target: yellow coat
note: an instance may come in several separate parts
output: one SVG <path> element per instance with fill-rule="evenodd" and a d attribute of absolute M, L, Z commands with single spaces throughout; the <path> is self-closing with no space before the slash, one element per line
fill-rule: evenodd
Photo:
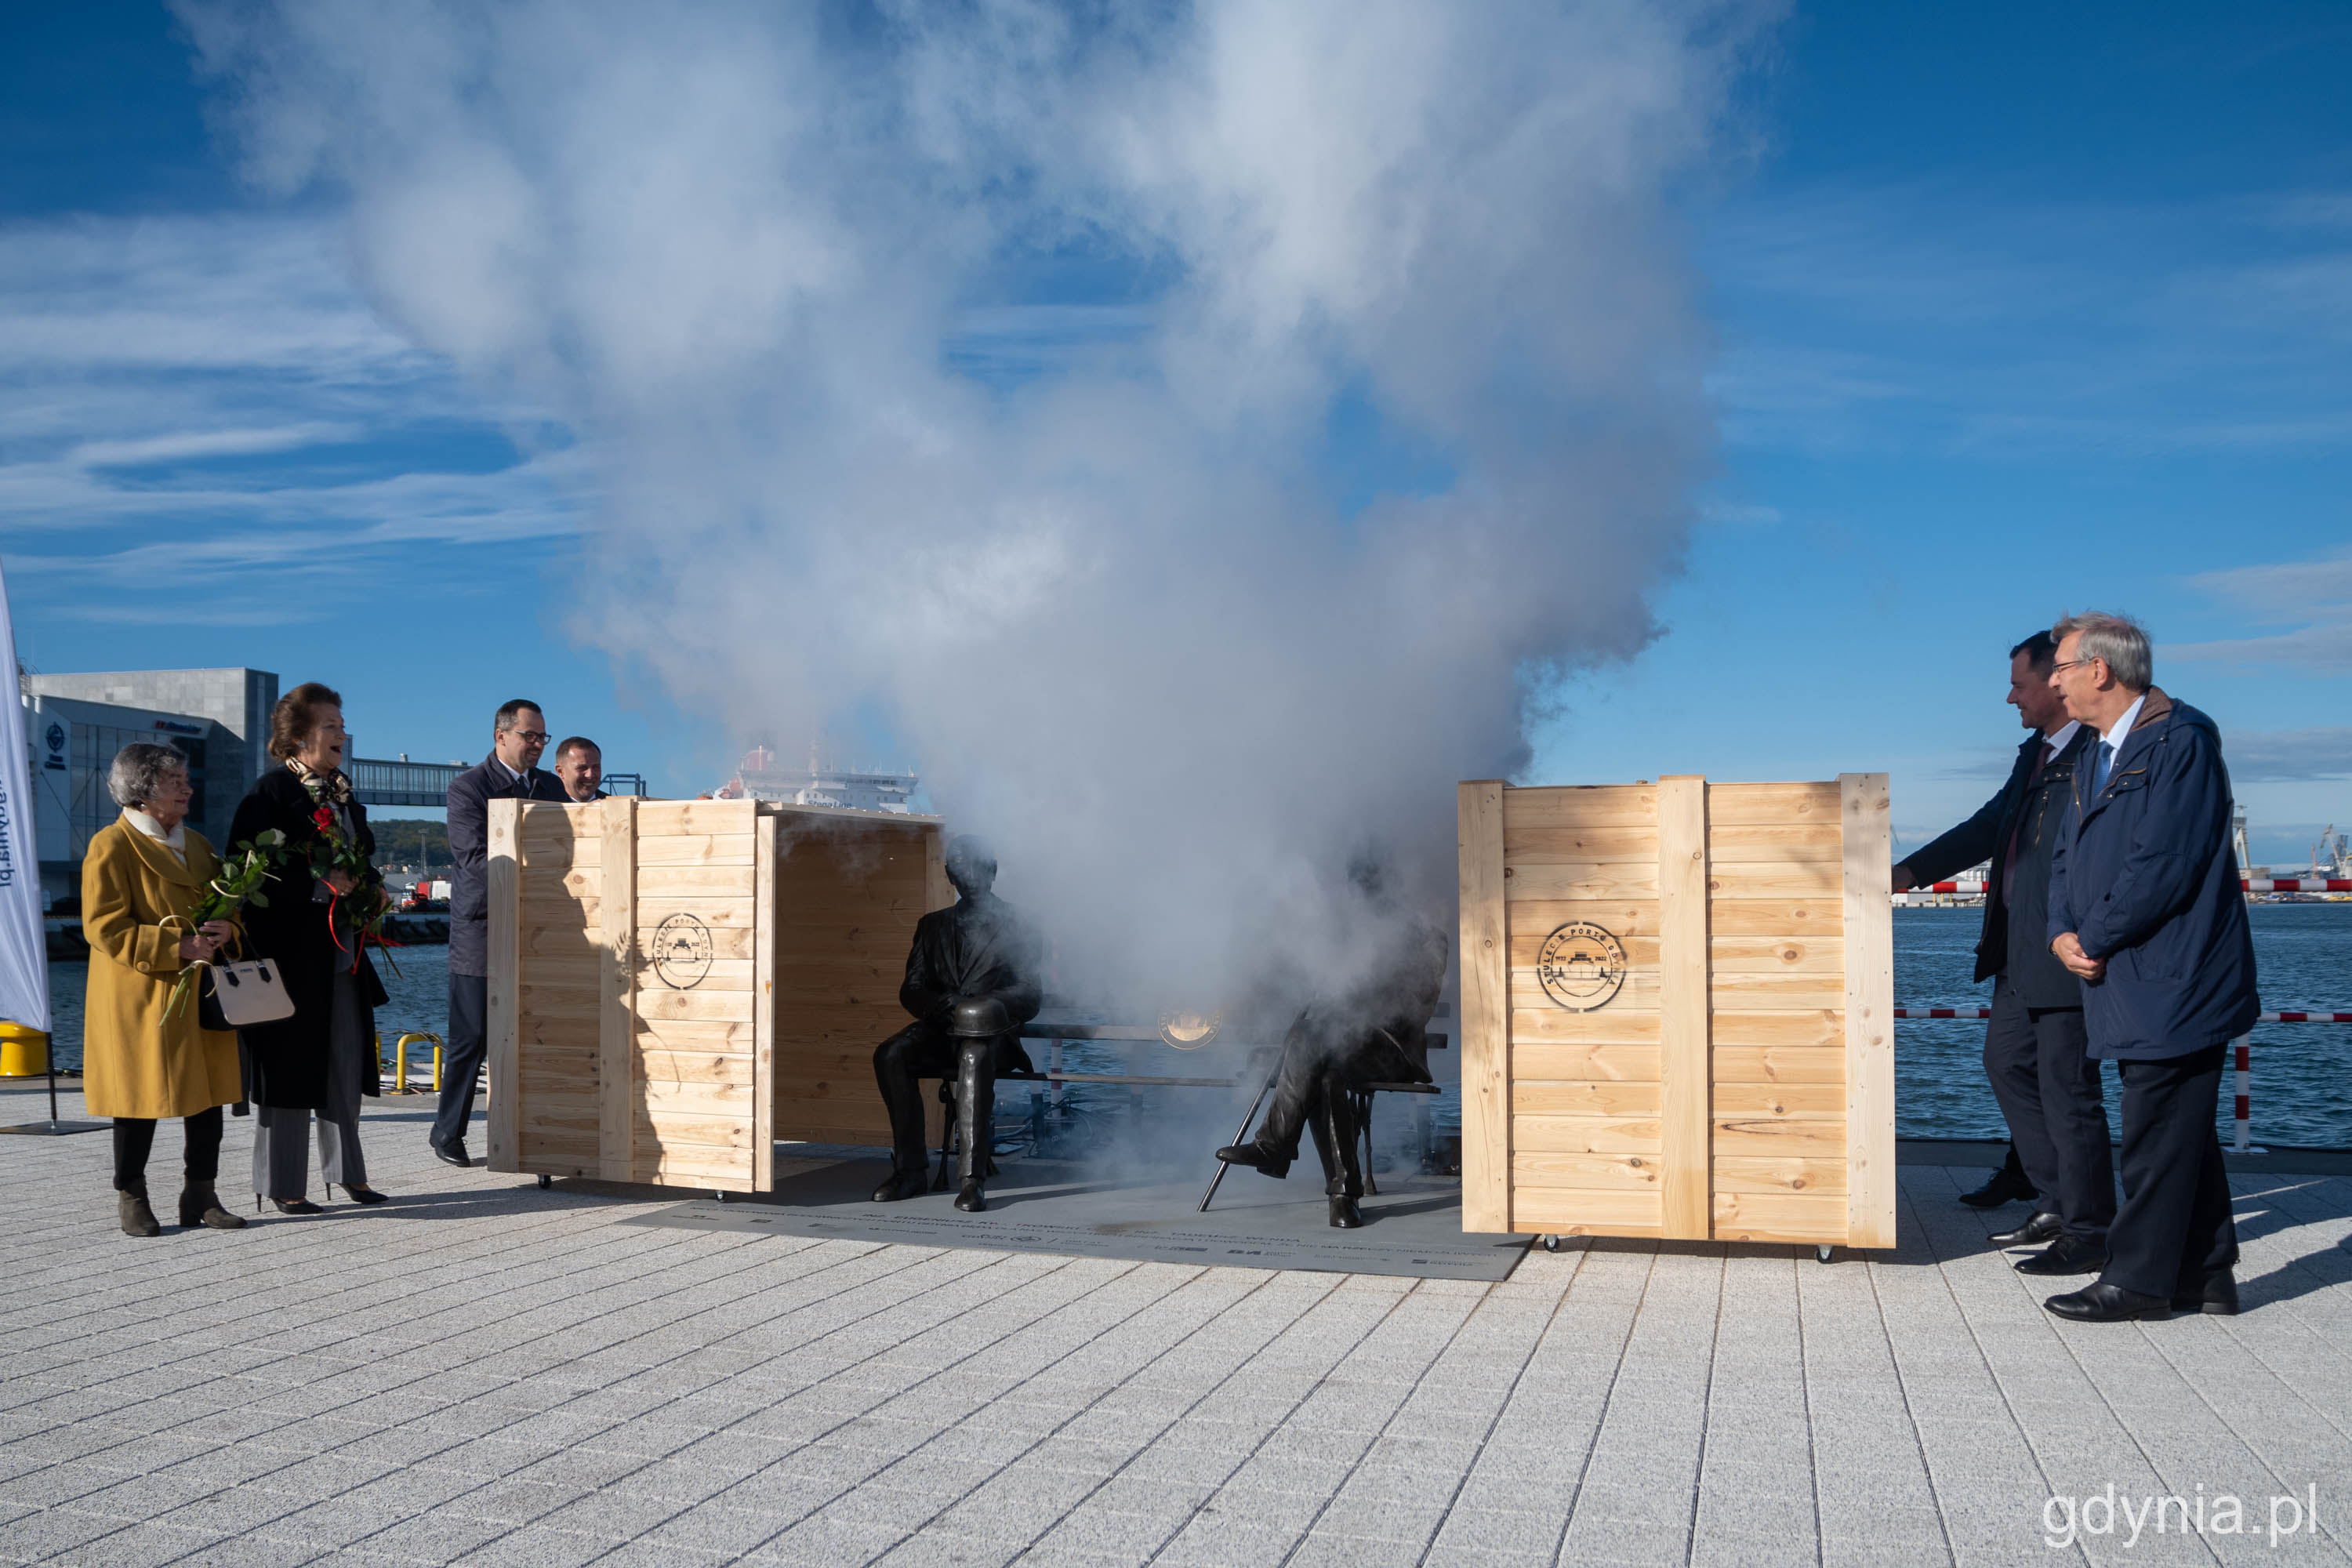
<path fill-rule="evenodd" d="M 82 930 L 91 947 L 84 1025 L 84 1090 L 88 1111 L 95 1116 L 154 1119 L 184 1117 L 241 1098 L 236 1035 L 201 1029 L 194 996 L 170 1019 L 163 1015 L 183 965 L 177 945 L 191 927 L 163 928 L 166 916 L 188 917 L 219 866 L 210 844 L 192 830 L 185 833 L 185 865 L 170 849 L 119 819 L 91 837 L 83 868 Z"/>

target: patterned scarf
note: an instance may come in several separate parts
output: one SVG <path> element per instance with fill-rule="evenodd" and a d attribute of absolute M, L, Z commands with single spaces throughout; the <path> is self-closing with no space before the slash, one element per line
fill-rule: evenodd
<path fill-rule="evenodd" d="M 322 773 L 312 770 L 297 759 L 286 759 L 286 764 L 296 775 L 314 801 L 340 807 L 348 805 L 353 798 L 352 788 L 347 776 L 338 769 Z"/>

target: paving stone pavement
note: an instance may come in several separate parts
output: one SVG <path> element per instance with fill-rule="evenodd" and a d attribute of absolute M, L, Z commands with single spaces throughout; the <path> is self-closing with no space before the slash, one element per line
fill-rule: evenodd
<path fill-rule="evenodd" d="M 8 1216 L 0 1313 L 0 1560 L 107 1563 L 824 1564 L 1241 1565 L 2339 1562 L 2352 1552 L 2352 1182 L 2323 1177 L 2237 1177 L 2244 1315 L 2111 1326 L 2058 1324 L 1954 1195 L 1981 1173 L 1906 1167 L 1897 1250 L 1822 1267 L 1803 1248 L 1601 1241 L 1530 1255 L 1501 1285 L 1175 1266 L 620 1226 L 646 1206 L 434 1163 L 425 1149 L 425 1100 L 372 1102 L 364 1142 L 392 1205 L 138 1241 L 114 1226 L 107 1135 L 0 1139 Z M 2178 1495 L 2221 1524 L 2222 1494 L 2240 1499 L 2249 1533 L 2198 1532 L 2143 1500 Z M 177 1190 L 178 1126 L 163 1125 L 150 1171 L 162 1211 Z M 251 1123 L 231 1121 L 224 1192 L 244 1184 Z M 37 1095 L 0 1090 L 0 1121 L 41 1115 Z M 2283 1499 L 2317 1497 L 2317 1524 L 2294 1521 Z"/>

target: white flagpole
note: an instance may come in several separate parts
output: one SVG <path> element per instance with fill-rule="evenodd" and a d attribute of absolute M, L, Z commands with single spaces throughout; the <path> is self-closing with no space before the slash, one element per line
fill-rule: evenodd
<path fill-rule="evenodd" d="M 0 728 L 0 1017 L 48 1035 L 52 1022 L 45 922 L 41 908 L 37 838 L 34 819 L 23 700 L 4 570 L 0 570 L 0 653 L 5 653 L 10 687 Z M 0 1128 L 0 1132 L 63 1133 L 99 1130 L 104 1123 L 59 1121 L 57 1116 L 54 1041 L 47 1047 L 49 1121 Z"/>

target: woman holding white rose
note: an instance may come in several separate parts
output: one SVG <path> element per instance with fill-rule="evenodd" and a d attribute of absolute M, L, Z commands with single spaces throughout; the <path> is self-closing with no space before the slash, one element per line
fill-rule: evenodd
<path fill-rule="evenodd" d="M 324 1183 L 365 1205 L 387 1201 L 369 1185 L 359 1138 L 360 1099 L 381 1093 L 373 1010 L 387 1000 L 352 915 L 378 913 L 385 900 L 380 876 L 371 865 L 374 839 L 342 768 L 347 740 L 339 693 L 311 681 L 289 690 L 273 709 L 268 752 L 282 763 L 261 775 L 236 811 L 231 838 L 241 843 L 273 828 L 285 835 L 284 853 L 263 890 L 267 905 L 248 905 L 244 923 L 256 955 L 275 961 L 295 1010 L 289 1018 L 241 1029 L 256 1114 L 254 1191 L 286 1215 L 323 1212 L 306 1197 L 310 1123 L 315 1110 Z M 331 865 L 336 845 L 347 847 L 354 870 Z"/>

